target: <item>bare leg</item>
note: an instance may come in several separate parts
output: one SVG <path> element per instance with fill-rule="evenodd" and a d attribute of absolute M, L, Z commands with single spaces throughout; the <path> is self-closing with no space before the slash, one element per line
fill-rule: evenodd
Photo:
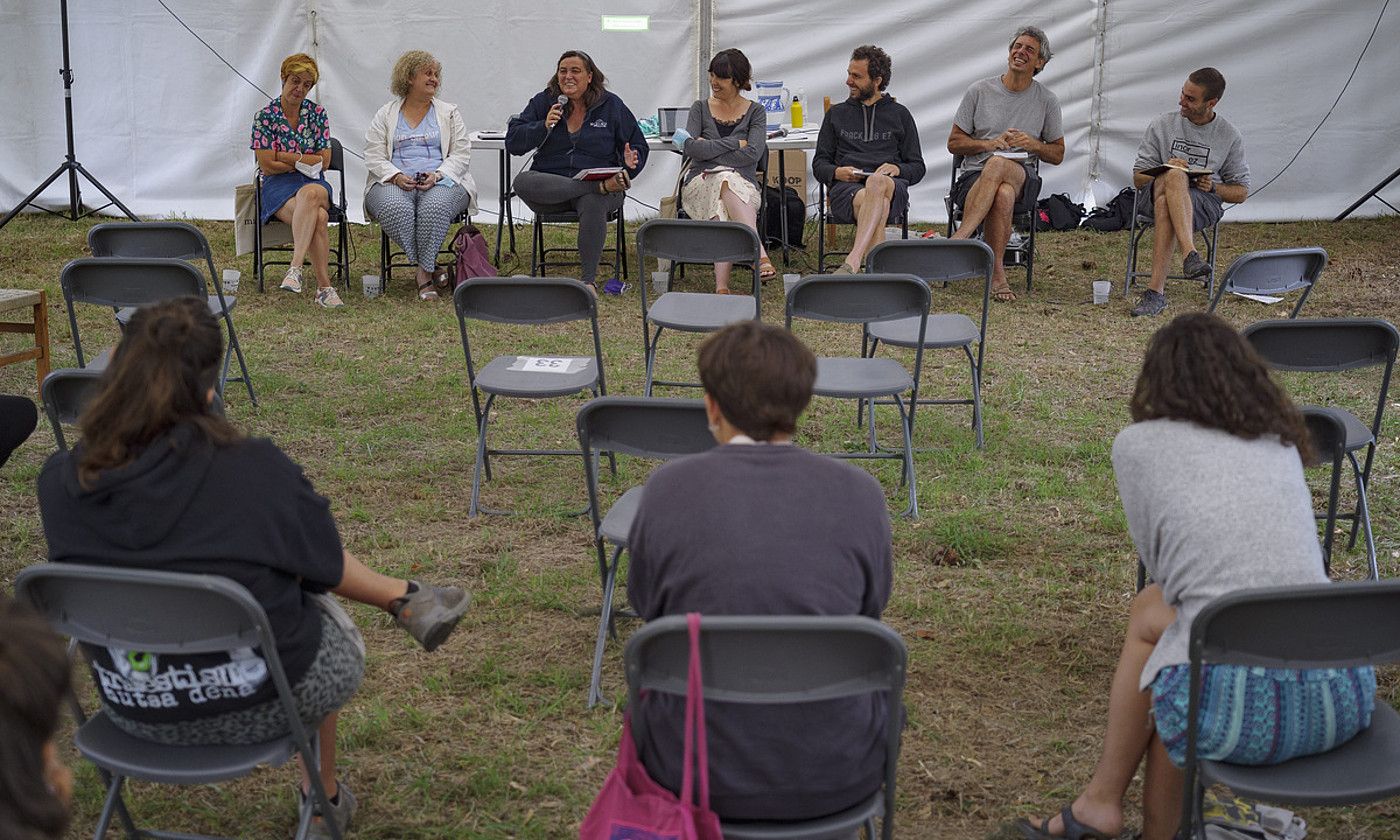
<path fill-rule="evenodd" d="M 301 267 L 312 244 L 312 238 L 315 228 L 318 208 L 324 211 L 327 205 L 327 195 L 324 188 L 315 184 L 306 184 L 273 215 L 291 227 L 293 236 L 293 252 L 290 263 L 294 267 Z M 324 230 L 324 221 L 321 226 Z"/>
<path fill-rule="evenodd" d="M 343 556 L 344 567 L 341 583 L 331 591 L 340 596 L 388 611 L 392 601 L 404 596 L 408 589 L 407 581 L 387 576 L 372 570 L 347 551 Z"/>
<path fill-rule="evenodd" d="M 756 227 L 756 209 L 743 200 L 729 188 L 727 183 L 721 185 L 720 198 L 730 219 L 744 224 L 757 232 Z M 732 267 L 731 263 L 715 263 L 716 289 L 727 289 Z M 760 258 L 767 258 L 767 253 L 760 236 Z"/>
<path fill-rule="evenodd" d="M 1011 220 L 1018 192 L 1008 184 L 1002 183 L 997 189 L 990 212 L 984 220 L 984 240 L 994 254 L 993 265 L 992 290 L 998 300 L 1007 301 L 1016 301 L 1016 295 L 1011 289 L 1005 275 L 1004 252 L 1009 241 L 1012 227 Z"/>
<path fill-rule="evenodd" d="M 314 224 L 310 248 L 310 254 L 313 271 L 317 281 L 318 288 L 325 288 L 331 285 L 328 271 L 329 243 L 327 226 L 328 222 L 328 211 L 323 208 L 318 208 L 315 212 L 316 223 Z"/>
<path fill-rule="evenodd" d="M 1115 837 L 1123 828 L 1122 800 L 1135 772 L 1156 733 L 1149 720 L 1150 694 L 1137 688 L 1140 675 L 1160 636 L 1175 619 L 1175 609 L 1164 603 L 1160 586 L 1152 583 L 1134 598 L 1127 634 L 1110 690 L 1107 728 L 1102 753 L 1089 784 L 1072 805 L 1072 812 L 1079 822 Z M 1061 818 L 1057 815 L 1049 821 L 1049 834 L 1062 834 L 1064 829 Z M 1145 840 L 1156 840 L 1157 835 L 1147 834 Z M 1160 808 L 1161 802 L 1154 797 L 1154 806 Z M 1163 750 L 1162 761 L 1168 761 Z M 1180 798 L 1179 781 L 1176 796 Z"/>
<path fill-rule="evenodd" d="M 963 239 L 972 237 L 991 211 L 1001 185 L 1006 184 L 1012 188 L 1014 196 L 1019 195 L 1026 178 L 1025 168 L 1015 161 L 993 156 L 987 160 L 980 176 L 969 191 L 964 203 L 962 222 L 952 238 Z M 1002 255 L 997 254 L 998 262 Z"/>
<path fill-rule="evenodd" d="M 1193 230 L 1192 201 L 1189 192 L 1189 182 L 1184 172 L 1174 170 L 1157 177 L 1153 182 L 1154 205 L 1154 246 L 1152 272 L 1148 287 L 1159 292 L 1164 291 L 1166 276 L 1172 256 L 1171 246 L 1174 242 L 1184 256 L 1195 250 L 1192 234 Z"/>
<path fill-rule="evenodd" d="M 321 783 L 328 797 L 334 798 L 338 792 L 336 778 L 336 744 L 335 739 L 338 716 L 338 711 L 331 713 L 325 717 L 318 728 L 319 742 L 319 753 L 318 757 Z M 310 793 L 310 779 L 304 762 L 297 756 L 302 778 L 301 790 L 306 793 Z"/>
<path fill-rule="evenodd" d="M 875 174 L 868 177 L 864 187 L 857 192 L 853 199 L 853 208 L 856 219 L 856 231 L 852 248 L 845 262 L 855 271 L 859 271 L 865 255 L 875 243 L 877 234 L 883 239 L 883 231 L 895 190 L 894 180 L 886 175 Z"/>
<path fill-rule="evenodd" d="M 1164 744 L 1154 729 L 1147 752 L 1143 791 L 1143 840 L 1171 840 L 1180 826 L 1185 778 L 1184 772 L 1170 761 Z"/>

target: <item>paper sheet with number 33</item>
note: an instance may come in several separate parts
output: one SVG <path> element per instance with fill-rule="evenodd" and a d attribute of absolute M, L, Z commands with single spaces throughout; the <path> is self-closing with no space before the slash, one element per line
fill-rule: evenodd
<path fill-rule="evenodd" d="M 594 361 L 588 357 L 541 357 L 519 356 L 509 365 L 508 370 L 516 371 L 562 374 L 571 374 L 576 373 L 588 367 Z"/>

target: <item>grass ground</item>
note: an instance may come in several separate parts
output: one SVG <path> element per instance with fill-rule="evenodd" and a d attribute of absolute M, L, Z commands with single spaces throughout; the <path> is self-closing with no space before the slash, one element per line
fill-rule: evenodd
<path fill-rule="evenodd" d="M 622 717 L 616 704 L 584 709 L 599 590 L 586 519 L 566 515 L 584 501 L 581 466 L 573 459 L 502 459 L 485 501 L 524 515 L 467 519 L 475 435 L 458 332 L 449 302 L 419 303 L 403 274 L 381 298 L 368 302 L 355 290 L 343 312 L 321 312 L 306 295 L 257 294 L 249 257 L 233 258 L 230 223 L 198 223 L 215 247 L 217 265 L 245 273 L 235 315 L 263 406 L 230 386 L 227 414 L 248 433 L 274 438 L 332 501 L 347 547 L 383 571 L 463 584 L 476 592 L 473 610 L 443 650 L 424 655 L 380 613 L 352 607 L 370 645 L 367 681 L 340 717 L 341 774 L 362 800 L 357 837 L 565 837 L 572 834 L 612 763 Z M 899 837 L 976 838 L 995 835 L 1010 819 L 1053 812 L 1085 782 L 1098 752 L 1110 678 L 1133 589 L 1134 556 L 1116 494 L 1109 457 L 1111 438 L 1128 422 L 1127 401 L 1146 341 L 1164 319 L 1132 320 L 1120 291 L 1126 236 L 1079 231 L 1041 236 L 1035 293 L 992 309 L 986 363 L 986 449 L 975 449 L 966 408 L 920 409 L 916 435 L 922 519 L 895 522 L 895 588 L 885 617 L 909 645 L 908 722 L 899 768 L 897 825 Z M 1333 259 L 1304 313 L 1311 316 L 1377 315 L 1400 321 L 1400 222 L 1393 218 L 1340 223 L 1229 224 L 1221 232 L 1221 267 L 1248 249 L 1321 244 Z M 274 838 L 292 833 L 294 771 L 284 767 L 231 784 L 180 791 L 137 784 L 129 797 L 137 816 L 161 827 Z M 84 254 L 86 224 L 25 215 L 0 232 L 4 286 L 46 289 L 57 365 L 74 363 L 58 277 L 64 261 Z M 43 426 L 0 474 L 0 586 L 46 554 L 32 487 L 53 435 Z M 1384 575 L 1400 573 L 1400 400 L 1393 396 L 1370 491 Z M 642 377 L 639 305 L 635 291 L 599 302 L 610 392 L 640 394 Z M 496 442 L 570 447 L 577 401 L 501 404 Z M 1364 839 L 1400 836 L 1400 805 L 1303 811 L 1315 837 Z M 800 443 L 823 448 L 859 446 L 851 408 L 817 402 L 805 417 Z M 543 352 L 587 345 L 580 332 L 481 330 L 483 356 L 527 345 Z M 1356 374 L 1321 385 L 1290 376 L 1286 384 L 1301 400 L 1337 399 L 1360 408 L 1379 377 Z M 69 750 L 80 779 L 73 837 L 89 831 L 101 802 L 95 775 Z M 926 389 L 963 395 L 967 376 L 960 354 L 932 357 Z M 798 333 L 821 353 L 852 353 L 859 340 L 852 332 L 805 327 Z M 662 354 L 663 374 L 693 372 L 694 340 L 669 335 Z M 1224 303 L 1222 315 L 1237 325 L 1286 314 L 1286 308 L 1237 300 Z M 376 271 L 377 230 L 355 228 L 355 276 Z M 30 365 L 0 368 L 0 391 L 37 396 Z M 1206 296 L 1195 284 L 1173 283 L 1168 315 L 1203 308 Z M 93 344 L 115 338 L 109 317 L 94 309 L 79 318 L 84 337 Z M 613 698 L 623 693 L 620 646 L 609 646 L 603 685 Z M 935 290 L 935 308 L 966 310 L 975 304 L 972 291 Z M 1090 305 L 1090 280 L 1113 279 L 1118 293 L 1107 307 Z M 1364 556 L 1342 551 L 1338 575 L 1358 577 Z M 763 318 L 781 321 L 780 295 L 767 293 Z M 614 490 L 639 479 L 646 467 L 629 465 Z M 505 260 L 503 274 L 529 270 L 527 256 Z M 895 512 L 897 471 L 881 470 Z M 691 271 L 688 287 L 706 289 L 706 271 Z M 815 258 L 798 251 L 794 270 L 807 270 Z M 1382 691 L 1394 702 L 1400 689 L 1387 677 Z"/>

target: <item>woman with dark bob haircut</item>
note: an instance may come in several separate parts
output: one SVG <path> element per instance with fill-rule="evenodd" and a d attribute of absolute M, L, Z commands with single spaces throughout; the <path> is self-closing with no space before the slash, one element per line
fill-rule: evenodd
<path fill-rule="evenodd" d="M 686 212 L 691 218 L 741 222 L 756 231 L 756 219 L 761 194 L 756 169 L 766 152 L 766 113 L 761 104 L 743 96 L 741 92 L 751 90 L 751 67 L 748 59 L 739 49 L 720 50 L 711 60 L 708 72 L 711 95 L 706 99 L 696 101 L 691 107 L 686 127 L 675 132 L 673 143 L 684 152 L 681 198 Z M 715 263 L 716 291 L 721 294 L 729 294 L 730 263 Z M 774 277 L 776 271 L 765 250 L 761 250 L 760 279 Z"/>
<path fill-rule="evenodd" d="M 1123 797 L 1145 755 L 1143 839 L 1171 839 L 1180 824 L 1188 702 L 1188 644 L 1192 619 L 1209 602 L 1227 593 L 1262 585 L 1312 584 L 1326 581 L 1310 495 L 1301 467 L 1311 451 L 1303 417 L 1272 379 L 1260 357 L 1232 327 L 1214 316 L 1194 312 L 1178 317 L 1152 337 L 1130 405 L 1134 423 L 1118 434 L 1111 455 L 1131 537 L 1152 582 L 1133 599 L 1125 640 L 1109 694 L 1104 750 L 1086 789 L 1057 815 L 1037 823 L 1019 823 L 1025 837 L 1112 838 L 1123 830 Z M 1335 748 L 1369 726 L 1376 687 L 1372 668 L 1293 670 L 1207 664 L 1203 670 L 1198 756 L 1205 759 L 1248 765 L 1273 764 Z"/>
<path fill-rule="evenodd" d="M 606 235 L 608 216 L 621 210 L 630 181 L 645 167 L 649 148 L 633 114 L 618 96 L 606 90 L 604 74 L 585 52 L 570 49 L 561 55 L 545 89 L 532 97 L 520 114 L 509 121 L 505 145 L 511 155 L 534 154 L 531 168 L 515 176 L 514 189 L 534 213 L 576 212 L 579 218 L 578 243 L 581 281 L 593 286 Z M 587 169 L 619 167 L 622 171 L 604 180 L 577 180 L 574 176 Z M 603 288 L 611 294 L 623 291 L 619 279 Z"/>
<path fill-rule="evenodd" d="M 79 420 L 84 439 L 71 451 L 54 453 L 38 477 L 38 498 L 50 559 L 223 576 L 245 586 L 266 611 L 302 722 L 320 733 L 320 776 L 334 810 L 324 817 L 346 827 L 356 806 L 355 797 L 335 779 L 335 732 L 337 711 L 357 689 L 364 672 L 364 645 L 353 623 L 327 591 L 385 610 L 428 651 L 443 643 L 468 607 L 469 596 L 458 587 L 437 587 L 380 575 L 343 549 L 327 500 L 316 493 L 300 468 L 267 439 L 246 438 L 211 406 L 222 353 L 221 332 L 203 300 L 190 296 L 139 309 L 129 322 L 95 397 Z M 290 728 L 263 660 L 256 648 L 183 656 L 89 647 L 84 650 L 95 676 L 105 714 L 129 735 L 167 744 L 253 744 L 281 738 Z M 310 836 L 330 836 L 326 823 L 318 818 Z"/>
<path fill-rule="evenodd" d="M 69 803 L 72 791 L 72 773 L 59 759 L 55 738 L 69 685 L 69 663 L 63 641 L 37 616 L 19 603 L 0 596 L 0 836 L 9 840 L 55 840 L 62 837 L 69 820 Z"/>

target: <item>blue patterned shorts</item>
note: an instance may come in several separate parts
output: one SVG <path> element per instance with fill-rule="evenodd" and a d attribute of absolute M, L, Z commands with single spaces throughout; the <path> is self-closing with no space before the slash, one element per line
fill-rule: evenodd
<path fill-rule="evenodd" d="M 1296 757 L 1320 753 L 1341 745 L 1369 726 L 1375 702 L 1376 678 L 1371 667 L 1340 669 L 1278 669 L 1229 665 L 1204 665 L 1202 671 L 1202 697 L 1198 749 L 1199 758 L 1245 765 L 1273 765 Z M 1158 732 L 1174 765 L 1185 766 L 1189 692 L 1189 666 L 1182 664 L 1162 668 L 1152 683 L 1152 708 Z"/>

